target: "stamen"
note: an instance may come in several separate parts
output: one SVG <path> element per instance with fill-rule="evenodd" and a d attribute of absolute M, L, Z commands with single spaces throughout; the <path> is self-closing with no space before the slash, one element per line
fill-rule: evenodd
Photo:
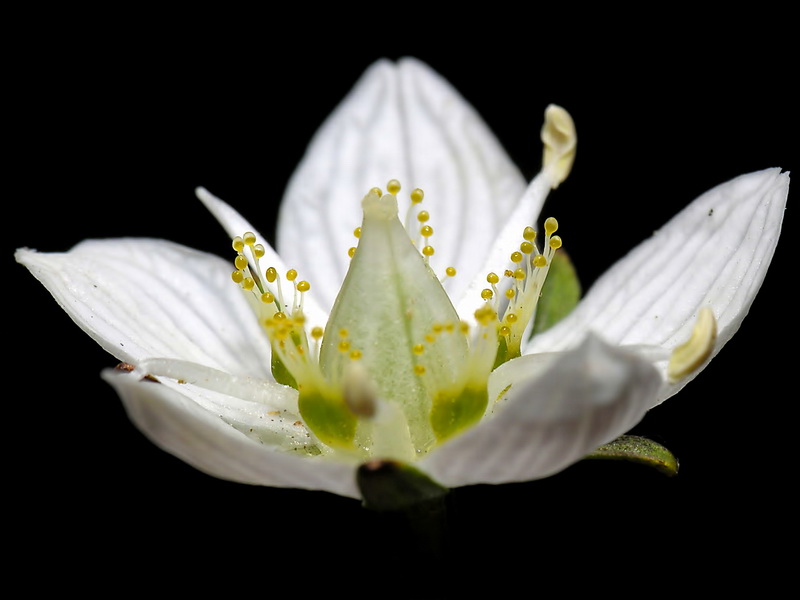
<path fill-rule="evenodd" d="M 711 307 L 705 306 L 699 310 L 696 323 L 689 339 L 674 349 L 669 360 L 667 372 L 670 382 L 674 383 L 690 374 L 699 368 L 713 352 L 717 335 L 717 322 Z"/>

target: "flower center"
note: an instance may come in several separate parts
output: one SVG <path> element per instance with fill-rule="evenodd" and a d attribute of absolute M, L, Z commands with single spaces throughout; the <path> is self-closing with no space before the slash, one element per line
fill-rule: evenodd
<path fill-rule="evenodd" d="M 538 250 L 534 228 L 525 228 L 518 251 L 513 252 L 503 277 L 490 273 L 470 325 L 460 318 L 428 259 L 434 254 L 429 212 L 419 209 L 425 195 L 415 188 L 404 226 L 398 218 L 397 197 L 401 184 L 394 179 L 387 184 L 387 194 L 374 187 L 362 201 L 363 222 L 354 232 L 359 244 L 349 250 L 351 263 L 324 330 L 317 324 L 306 323 L 302 299 L 311 287 L 292 268 L 282 278 L 273 267 L 263 270 L 259 262 L 265 253 L 251 232 L 232 240 L 237 255 L 232 279 L 246 291 L 272 346 L 272 370 L 276 380 L 299 390 L 299 411 L 307 426 L 328 446 L 365 457 L 412 459 L 483 418 L 488 405 L 488 377 L 496 365 L 518 356 L 553 255 L 561 244 L 555 219 L 546 220 L 543 250 Z M 454 268 L 447 268 L 441 279 L 457 275 Z"/>

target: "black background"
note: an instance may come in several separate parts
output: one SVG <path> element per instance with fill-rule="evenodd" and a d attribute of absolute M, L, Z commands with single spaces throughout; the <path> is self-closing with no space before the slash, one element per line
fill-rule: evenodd
<path fill-rule="evenodd" d="M 21 183 L 7 190 L 5 294 L 12 364 L 6 363 L 6 494 L 15 501 L 9 520 L 24 522 L 23 535 L 13 541 L 20 564 L 70 565 L 64 587 L 88 586 L 98 571 L 135 574 L 136 581 L 174 573 L 173 564 L 191 561 L 171 581 L 220 579 L 250 593 L 268 589 L 273 576 L 307 587 L 317 566 L 334 566 L 343 590 L 357 585 L 367 567 L 408 574 L 437 563 L 417 548 L 401 520 L 367 511 L 357 502 L 323 493 L 253 487 L 210 478 L 154 447 L 129 422 L 114 392 L 99 379 L 99 371 L 115 362 L 68 320 L 45 291 L 10 255 L 19 246 L 62 252 L 86 237 L 160 236 L 225 256 L 228 238 L 194 197 L 194 187 L 201 184 L 239 209 L 263 232 L 271 231 L 284 187 L 312 134 L 373 59 L 415 54 L 440 72 L 478 109 L 528 179 L 539 169 L 541 113 L 550 101 L 571 111 L 580 137 L 575 168 L 546 211 L 558 217 L 585 286 L 701 192 L 742 173 L 769 167 L 797 168 L 797 61 L 778 17 L 744 18 L 734 25 L 680 19 L 654 33 L 658 19 L 646 19 L 646 27 L 604 29 L 584 18 L 582 35 L 555 19 L 515 37 L 503 25 L 421 31 L 390 22 L 355 28 L 347 22 L 318 31 L 239 15 L 235 21 L 166 19 L 161 15 L 102 16 L 102 26 L 73 14 L 62 16 L 78 27 L 60 28 L 60 15 L 21 21 L 25 39 L 10 54 L 9 179 Z M 780 244 L 764 285 L 740 331 L 704 373 L 680 394 L 648 414 L 636 431 L 666 444 L 681 460 L 681 473 L 674 479 L 628 464 L 581 463 L 543 482 L 458 489 L 449 499 L 447 558 L 460 565 L 460 575 L 434 565 L 436 577 L 529 586 L 557 566 L 578 579 L 558 579 L 571 586 L 594 565 L 607 569 L 592 585 L 617 587 L 634 570 L 651 582 L 680 580 L 684 573 L 700 574 L 702 585 L 773 584 L 783 568 L 775 540 L 796 534 L 794 475 L 796 392 L 791 392 L 790 358 L 794 358 L 796 253 L 790 202 Z M 509 568 L 511 558 L 528 563 L 530 571 Z"/>

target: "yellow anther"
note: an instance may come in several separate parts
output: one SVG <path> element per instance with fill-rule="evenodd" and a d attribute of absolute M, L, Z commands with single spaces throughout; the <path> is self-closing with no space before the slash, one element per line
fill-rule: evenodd
<path fill-rule="evenodd" d="M 253 289 L 255 286 L 255 281 L 250 277 L 245 277 L 242 282 L 241 284 L 243 289 L 248 291 Z"/>
<path fill-rule="evenodd" d="M 417 215 L 417 220 L 422 223 L 427 222 L 430 218 L 430 216 L 428 212 L 423 210 L 424 211 L 420 211 Z"/>
<path fill-rule="evenodd" d="M 258 259 L 262 258 L 265 256 L 266 252 L 265 247 L 261 244 L 257 244 L 253 246 L 253 250 L 254 256 Z"/>
<path fill-rule="evenodd" d="M 507 277 L 512 277 L 514 276 L 514 272 L 510 270 L 506 269 L 505 271 L 504 269 L 504 276 Z"/>
<path fill-rule="evenodd" d="M 455 324 L 451 322 L 449 322 L 445 324 L 445 329 L 448 333 L 452 333 L 453 332 L 455 328 Z"/>
<path fill-rule="evenodd" d="M 425 374 L 425 367 L 422 365 L 418 364 L 414 366 L 414 372 L 415 374 L 420 376 Z"/>
<path fill-rule="evenodd" d="M 350 349 L 350 343 L 349 341 L 345 339 L 346 340 L 341 340 L 338 345 L 338 349 L 342 352 L 348 352 Z"/>
<path fill-rule="evenodd" d="M 339 336 L 343 338 L 347 337 L 349 335 L 349 331 L 345 328 L 343 328 L 339 330 Z"/>
<path fill-rule="evenodd" d="M 469 325 L 470 324 L 465 321 L 461 321 L 459 326 L 461 333 L 465 335 L 469 333 Z"/>
<path fill-rule="evenodd" d="M 361 227 L 358 227 L 354 229 L 353 234 L 356 238 L 360 238 L 361 236 Z"/>
<path fill-rule="evenodd" d="M 348 249 L 348 256 L 352 259 L 356 251 L 356 247 L 352 247 Z"/>
<path fill-rule="evenodd" d="M 401 185 L 399 181 L 395 179 L 391 179 L 387 184 L 387 192 L 390 194 L 395 195 L 401 190 Z"/>
<path fill-rule="evenodd" d="M 277 278 L 277 272 L 275 268 L 273 267 L 269 267 L 266 271 L 266 278 L 269 283 L 273 283 Z"/>
<path fill-rule="evenodd" d="M 429 343 L 434 343 L 436 340 L 436 336 L 431 333 L 425 335 L 425 340 Z"/>
<path fill-rule="evenodd" d="M 516 314 L 514 313 L 508 313 L 505 318 L 508 323 L 513 323 L 517 322 L 518 318 Z"/>
<path fill-rule="evenodd" d="M 237 270 L 232 272 L 231 277 L 234 282 L 238 284 L 241 283 L 244 279 L 244 274 L 241 270 Z"/>
<path fill-rule="evenodd" d="M 309 291 L 310 287 L 310 285 L 308 281 L 302 280 L 304 281 L 300 281 L 297 285 L 297 290 L 300 292 L 305 292 Z"/>
<path fill-rule="evenodd" d="M 547 261 L 545 257 L 540 254 L 533 258 L 533 266 L 541 268 L 547 266 Z"/>
<path fill-rule="evenodd" d="M 562 241 L 560 237 L 561 236 L 552 236 L 549 242 L 549 246 L 553 249 L 557 249 L 561 247 L 562 245 Z"/>
<path fill-rule="evenodd" d="M 525 254 L 530 254 L 533 252 L 534 248 L 533 244 L 531 242 L 525 241 L 520 244 L 520 251 Z"/>
<path fill-rule="evenodd" d="M 524 229 L 523 234 L 523 238 L 528 241 L 532 242 L 535 238 L 536 236 L 536 232 L 533 227 L 529 226 L 528 226 Z"/>
<path fill-rule="evenodd" d="M 494 294 L 492 290 L 487 288 L 487 289 L 482 290 L 481 295 L 481 296 L 484 300 L 488 300 L 492 298 Z"/>
<path fill-rule="evenodd" d="M 511 330 L 508 326 L 502 325 L 499 330 L 499 334 L 504 337 L 510 335 L 511 331 Z"/>
<path fill-rule="evenodd" d="M 267 304 L 273 303 L 275 301 L 275 297 L 274 296 L 271 292 L 267 291 L 261 295 L 261 301 Z"/>
<path fill-rule="evenodd" d="M 241 252 L 244 248 L 245 246 L 244 242 L 240 236 L 237 236 L 232 239 L 232 245 L 233 249 L 237 252 Z"/>
<path fill-rule="evenodd" d="M 437 334 L 442 332 L 444 328 L 444 326 L 440 323 L 434 323 L 432 327 L 432 331 Z"/>
<path fill-rule="evenodd" d="M 705 305 L 698 313 L 696 323 L 688 340 L 674 349 L 670 357 L 667 370 L 669 381 L 674 383 L 695 371 L 705 362 L 714 350 L 717 334 L 717 323 L 712 309 Z"/>
<path fill-rule="evenodd" d="M 255 245 L 256 239 L 256 237 L 254 233 L 250 232 L 246 232 L 243 236 L 243 240 L 246 245 L 251 246 Z"/>
<path fill-rule="evenodd" d="M 477 322 L 483 326 L 487 326 L 493 322 L 496 318 L 497 314 L 492 308 L 490 304 L 486 303 L 480 308 L 475 311 L 474 315 Z"/>
<path fill-rule="evenodd" d="M 434 249 L 432 246 L 428 245 L 422 249 L 422 254 L 427 257 L 431 257 L 434 253 Z"/>
<path fill-rule="evenodd" d="M 246 257 L 242 255 L 237 255 L 234 262 L 235 266 L 237 270 L 244 270 L 248 265 L 248 261 Z"/>
<path fill-rule="evenodd" d="M 370 189 L 369 193 L 372 194 L 379 196 L 377 197 L 382 197 L 383 193 L 381 189 L 377 187 L 374 187 Z"/>
<path fill-rule="evenodd" d="M 290 281 L 294 281 L 297 277 L 298 273 L 295 269 L 291 269 L 287 271 L 286 276 L 287 280 Z"/>
<path fill-rule="evenodd" d="M 305 316 L 301 313 L 296 313 L 294 317 L 293 318 L 294 324 L 302 327 L 305 322 Z"/>
<path fill-rule="evenodd" d="M 412 349 L 413 353 L 417 355 L 420 355 L 424 353 L 425 347 L 423 344 L 416 344 Z"/>
<path fill-rule="evenodd" d="M 521 252 L 516 251 L 511 254 L 510 258 L 513 263 L 517 264 L 523 261 L 523 256 Z"/>
<path fill-rule="evenodd" d="M 500 282 L 499 281 L 499 276 L 492 272 L 487 275 L 487 282 L 493 285 L 495 285 Z"/>
<path fill-rule="evenodd" d="M 429 225 L 423 225 L 425 226 L 421 227 L 420 232 L 423 237 L 429 237 L 433 235 L 433 228 Z"/>
<path fill-rule="evenodd" d="M 552 217 L 546 219 L 544 225 L 545 231 L 548 236 L 555 232 L 558 228 L 558 223 L 556 219 Z"/>
<path fill-rule="evenodd" d="M 524 269 L 519 268 L 514 271 L 514 277 L 517 281 L 521 281 L 525 279 L 526 275 L 526 273 Z"/>
<path fill-rule="evenodd" d="M 410 195 L 411 201 L 415 204 L 421 203 L 424 197 L 424 193 L 423 190 L 419 188 L 415 188 Z"/>
<path fill-rule="evenodd" d="M 445 272 L 448 277 L 453 277 L 455 276 L 457 272 L 455 268 L 451 266 L 446 268 Z"/>
<path fill-rule="evenodd" d="M 350 359 L 353 360 L 358 360 L 362 358 L 362 354 L 360 350 L 355 349 L 350 352 Z"/>
<path fill-rule="evenodd" d="M 316 326 L 314 327 L 313 327 L 311 331 L 311 335 L 313 339 L 318 340 L 322 338 L 324 334 L 324 331 L 322 327 Z"/>
<path fill-rule="evenodd" d="M 277 322 L 278 321 L 283 321 L 287 319 L 287 315 L 284 312 L 281 311 L 277 312 L 273 315 L 273 319 Z"/>
<path fill-rule="evenodd" d="M 505 292 L 505 294 L 508 299 L 513 299 L 516 294 L 515 290 L 512 288 L 508 288 Z"/>

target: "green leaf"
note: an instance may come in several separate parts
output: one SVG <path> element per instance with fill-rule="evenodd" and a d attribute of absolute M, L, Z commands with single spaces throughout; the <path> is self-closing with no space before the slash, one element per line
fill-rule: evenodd
<path fill-rule="evenodd" d="M 624 460 L 646 465 L 652 467 L 669 476 L 673 476 L 677 474 L 679 467 L 677 458 L 666 448 L 658 443 L 643 437 L 630 435 L 623 435 L 615 440 L 600 447 L 585 458 L 590 459 Z"/>
<path fill-rule="evenodd" d="M 387 460 L 374 460 L 361 465 L 357 471 L 357 482 L 360 488 L 365 507 L 380 511 L 403 511 L 423 503 L 440 500 L 447 494 L 448 490 L 418 470 L 404 463 Z"/>
<path fill-rule="evenodd" d="M 537 305 L 532 334 L 540 333 L 551 327 L 571 312 L 580 299 L 582 290 L 573 264 L 565 250 L 561 249 L 554 256 L 542 289 L 542 295 Z"/>

